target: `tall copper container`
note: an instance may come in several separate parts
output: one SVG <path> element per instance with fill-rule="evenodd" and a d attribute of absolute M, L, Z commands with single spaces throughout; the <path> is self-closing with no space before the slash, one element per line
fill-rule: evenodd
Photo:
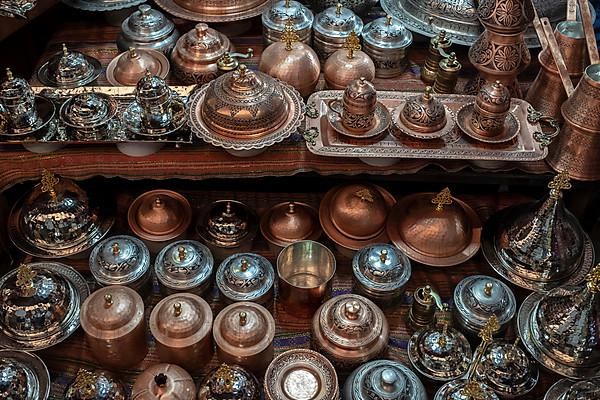
<path fill-rule="evenodd" d="M 211 308 L 207 302 L 197 295 L 189 293 L 177 293 L 163 299 L 153 308 L 149 322 L 150 330 L 156 341 L 156 349 L 161 362 L 176 364 L 190 371 L 196 371 L 206 366 L 212 357 L 213 353 L 212 336 L 211 337 L 213 318 Z"/>
<path fill-rule="evenodd" d="M 144 305 L 141 296 L 136 292 L 128 287 L 117 285 L 102 288 L 91 294 L 82 305 L 81 314 L 81 325 L 86 335 L 86 339 L 95 357 L 102 366 L 113 369 L 122 369 L 134 366 L 144 359 L 148 351 L 146 339 L 146 325 L 144 315 Z"/>
<path fill-rule="evenodd" d="M 549 165 L 556 171 L 566 171 L 572 179 L 587 181 L 600 180 L 600 134 L 600 64 L 594 64 L 587 67 L 582 78 L 570 98 L 565 101 L 561 108 L 561 112 L 564 119 L 564 123 L 557 140 L 550 146 L 548 155 L 546 159 Z"/>

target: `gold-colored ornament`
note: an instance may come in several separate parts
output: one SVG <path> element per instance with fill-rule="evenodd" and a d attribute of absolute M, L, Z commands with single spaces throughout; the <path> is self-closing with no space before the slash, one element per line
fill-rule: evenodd
<path fill-rule="evenodd" d="M 347 57 L 351 60 L 354 56 L 354 52 L 359 50 L 361 49 L 360 40 L 356 33 L 353 30 L 348 37 L 347 37 L 343 46 L 344 49 L 348 50 L 348 54 Z"/>
<path fill-rule="evenodd" d="M 558 198 L 562 190 L 569 190 L 572 186 L 570 182 L 570 178 L 568 172 L 562 171 L 551 180 L 547 187 L 551 189 L 550 196 L 554 198 Z"/>
<path fill-rule="evenodd" d="M 464 395 L 473 400 L 485 400 L 485 397 L 478 382 L 473 380 L 470 380 L 465 386 L 462 390 L 463 394 Z"/>
<path fill-rule="evenodd" d="M 51 172 L 45 169 L 44 169 L 42 173 L 41 184 L 41 189 L 44 193 L 48 192 L 53 202 L 57 200 L 57 195 L 55 190 L 55 186 L 59 183 L 59 178 L 57 177 Z"/>
<path fill-rule="evenodd" d="M 590 292 L 595 293 L 599 293 L 600 291 L 600 263 L 598 263 L 588 274 L 585 279 L 587 283 L 587 286 Z"/>
<path fill-rule="evenodd" d="M 431 203 L 436 205 L 436 211 L 442 211 L 444 206 L 452 204 L 452 196 L 449 188 L 447 187 L 440 192 L 435 196 L 432 198 Z"/>
<path fill-rule="evenodd" d="M 293 21 L 290 19 L 288 19 L 285 25 L 284 31 L 281 37 L 281 41 L 285 43 L 286 47 L 285 47 L 287 51 L 291 51 L 293 43 L 298 42 L 299 37 L 294 28 Z"/>
<path fill-rule="evenodd" d="M 500 329 L 500 325 L 497 318 L 494 313 L 488 320 L 484 327 L 480 330 L 479 336 L 482 340 L 482 341 L 487 343 L 492 341 L 494 333 L 495 333 Z"/>
<path fill-rule="evenodd" d="M 361 200 L 366 201 L 370 203 L 373 203 L 375 199 L 374 198 L 373 194 L 370 190 L 365 188 L 366 189 L 362 189 L 356 192 L 355 195 L 361 199 Z"/>
<path fill-rule="evenodd" d="M 223 388 L 228 392 L 232 391 L 237 378 L 232 369 L 226 364 L 222 364 L 218 369 L 215 374 L 215 378 L 223 383 Z"/>
<path fill-rule="evenodd" d="M 84 369 L 79 369 L 76 376 L 75 381 L 71 388 L 77 391 L 79 395 L 83 396 L 83 398 L 94 398 L 97 396 L 97 392 L 96 383 L 97 379 L 93 373 Z"/>
<path fill-rule="evenodd" d="M 31 296 L 35 293 L 35 289 L 33 285 L 33 279 L 37 274 L 29 265 L 25 264 L 21 264 L 18 268 L 17 273 L 17 277 L 16 284 L 19 289 L 24 296 Z"/>

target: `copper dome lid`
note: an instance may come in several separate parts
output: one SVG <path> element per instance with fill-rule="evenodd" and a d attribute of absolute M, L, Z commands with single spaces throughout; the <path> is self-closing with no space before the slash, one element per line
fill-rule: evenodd
<path fill-rule="evenodd" d="M 89 370 L 80 368 L 77 373 L 74 380 L 68 386 L 64 394 L 64 400 L 126 400 L 127 393 L 122 383 L 111 376 L 107 372 L 99 370 Z"/>
<path fill-rule="evenodd" d="M 404 252 L 411 259 L 426 265 L 437 266 L 450 266 L 459 264 L 473 257 L 479 249 L 480 242 L 481 222 L 476 213 L 465 203 L 451 196 L 450 190 L 446 188 L 441 193 L 419 193 L 407 196 L 401 199 L 391 212 L 387 225 L 387 231 L 392 242 Z"/>
<path fill-rule="evenodd" d="M 367 81 L 372 82 L 375 77 L 375 65 L 371 57 L 361 50 L 360 39 L 353 30 L 346 39 L 342 49 L 336 51 L 328 57 L 324 64 L 323 69 L 324 78 L 329 89 L 344 89 L 353 81 L 357 79 L 363 78 Z"/>
<path fill-rule="evenodd" d="M 433 91 L 431 87 L 427 86 L 423 94 L 409 98 L 406 102 L 400 114 L 400 121 L 408 128 L 419 133 L 430 134 L 440 131 L 446 124 L 447 120 L 446 114 L 446 110 L 442 102 L 433 96 Z"/>
<path fill-rule="evenodd" d="M 130 229 L 138 236 L 144 239 L 152 241 L 165 241 L 178 237 L 187 230 L 192 218 L 192 211 L 191 206 L 187 199 L 182 195 L 173 191 L 159 189 L 144 193 L 135 199 L 130 206 L 128 212 L 128 221 Z"/>
<path fill-rule="evenodd" d="M 39 357 L 34 354 L 23 351 L 15 350 L 0 350 L 0 396 L 5 399 L 26 400 L 48 400 L 50 392 L 50 376 L 47 367 Z"/>
<path fill-rule="evenodd" d="M 246 204 L 232 200 L 220 200 L 212 203 L 209 207 L 204 216 L 199 221 L 197 229 L 202 239 L 206 242 L 222 248 L 230 248 L 239 247 L 241 242 L 252 239 L 256 234 L 258 227 L 258 217 Z"/>
<path fill-rule="evenodd" d="M 139 400 L 155 400 L 166 399 L 189 400 L 194 400 L 196 395 L 196 388 L 193 379 L 185 369 L 173 364 L 161 363 L 163 364 L 156 364 L 148 368 L 136 378 L 132 390 L 132 399 Z"/>
<path fill-rule="evenodd" d="M 335 242 L 344 247 L 356 250 L 368 244 L 387 241 L 387 235 L 385 231 L 385 225 L 390 210 L 396 202 L 393 196 L 383 188 L 368 184 L 349 184 L 335 187 L 326 193 L 320 204 L 319 213 L 319 219 L 326 234 Z"/>
<path fill-rule="evenodd" d="M 137 49 L 130 47 L 128 51 L 121 53 L 110 62 L 107 68 L 106 75 L 109 82 L 114 86 L 135 86 L 141 78 L 143 78 L 147 71 L 161 78 L 165 79 L 169 71 L 169 62 L 163 53 L 155 50 L 145 49 Z"/>
<path fill-rule="evenodd" d="M 233 16 L 245 13 L 250 13 L 253 15 L 247 15 L 246 18 L 262 13 L 264 1 L 266 0 L 228 0 L 224 1 L 210 0 L 203 1 L 191 0 L 172 0 L 184 9 L 196 13 L 215 18 L 222 18 L 221 21 L 217 20 L 216 22 L 223 22 L 231 20 L 227 16 Z M 212 18 L 207 18 L 206 21 L 210 23 Z"/>
<path fill-rule="evenodd" d="M 214 80 L 207 89 L 204 101 L 201 107 L 201 114 L 204 122 L 212 131 L 227 137 L 236 138 L 246 138 L 250 139 L 267 135 L 278 129 L 286 120 L 289 107 L 280 82 L 264 73 L 250 70 L 243 63 L 237 70 L 223 75 Z"/>
<path fill-rule="evenodd" d="M 197 398 L 199 400 L 260 400 L 260 386 L 256 377 L 244 368 L 234 365 L 229 365 L 224 363 L 209 372 L 200 386 Z"/>
<path fill-rule="evenodd" d="M 43 84 L 56 87 L 71 88 L 83 86 L 95 80 L 100 74 L 102 70 L 100 62 L 94 58 L 77 51 L 70 51 L 64 43 L 61 51 L 49 59 L 38 71 L 38 77 Z"/>
<path fill-rule="evenodd" d="M 274 206 L 265 213 L 261 219 L 260 228 L 263 235 L 268 241 L 279 246 L 285 246 L 293 242 L 304 240 L 316 240 L 321 234 L 321 230 L 318 218 L 317 211 L 312 207 L 304 203 L 290 201 L 290 202 L 281 203 Z"/>

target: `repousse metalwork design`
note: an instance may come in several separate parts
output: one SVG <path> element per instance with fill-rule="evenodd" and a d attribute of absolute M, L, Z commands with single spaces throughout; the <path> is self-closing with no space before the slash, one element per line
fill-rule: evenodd
<path fill-rule="evenodd" d="M 209 372 L 200 387 L 197 398 L 199 400 L 260 400 L 260 390 L 258 381 L 255 376 L 243 368 L 237 366 L 225 364 L 221 365 Z"/>
<path fill-rule="evenodd" d="M 48 400 L 50 392 L 50 376 L 47 368 L 43 361 L 37 356 L 31 353 L 19 350 L 0 350 L 0 397 L 7 399 L 24 400 Z"/>
<path fill-rule="evenodd" d="M 199 242 L 190 240 L 184 240 L 172 243 L 162 249 L 156 258 L 154 266 L 155 274 L 160 284 L 173 291 L 192 291 L 201 293 L 211 285 L 210 279 L 212 275 L 214 263 L 213 257 L 209 249 Z"/>
<path fill-rule="evenodd" d="M 242 253 L 232 255 L 223 261 L 217 270 L 216 275 L 216 283 L 222 295 L 231 301 L 258 301 L 272 292 L 273 288 L 275 275 L 274 270 L 270 262 L 265 258 L 257 254 L 249 253 Z"/>
<path fill-rule="evenodd" d="M 90 270 L 95 279 L 102 285 L 123 285 L 138 288 L 149 279 L 150 273 L 150 254 L 148 249 L 142 241 L 132 236 L 121 235 L 107 238 L 94 247 L 90 255 L 89 264 Z"/>
<path fill-rule="evenodd" d="M 127 394 L 122 383 L 114 379 L 105 372 L 101 371 L 89 370 L 81 368 L 78 371 L 74 380 L 67 388 L 64 395 L 65 400 L 127 400 Z"/>

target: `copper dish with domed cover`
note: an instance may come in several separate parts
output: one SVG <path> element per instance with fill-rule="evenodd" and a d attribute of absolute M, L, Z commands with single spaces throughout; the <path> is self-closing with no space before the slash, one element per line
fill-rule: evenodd
<path fill-rule="evenodd" d="M 222 1 L 218 0 L 157 0 L 155 3 L 170 14 L 189 21 L 220 23 L 243 20 L 251 18 L 261 14 L 264 10 L 268 8 L 271 2 L 266 0 L 226 0 Z"/>
<path fill-rule="evenodd" d="M 429 266 L 443 267 L 456 265 L 468 260 L 476 254 L 480 246 L 481 222 L 477 214 L 469 205 L 451 195 L 450 191 L 447 187 L 439 193 L 419 193 L 410 195 L 403 198 L 398 202 L 391 212 L 387 222 L 387 232 L 392 242 L 406 254 L 412 260 Z"/>
<path fill-rule="evenodd" d="M 302 240 L 316 240 L 321 236 L 322 232 L 317 211 L 311 206 L 305 203 L 290 201 L 275 205 L 262 215 L 260 222 L 260 229 L 263 236 L 267 241 L 272 252 L 275 256 L 285 247 L 290 244 Z"/>
<path fill-rule="evenodd" d="M 159 51 L 148 49 L 136 49 L 130 46 L 129 50 L 118 55 L 111 61 L 107 67 L 106 74 L 107 79 L 112 86 L 136 86 L 139 80 L 149 71 L 153 75 L 159 76 L 160 78 L 165 79 L 169 73 L 170 67 L 169 61 L 163 53 Z"/>
<path fill-rule="evenodd" d="M 0 350 L 0 394 L 4 399 L 27 400 L 48 400 L 50 393 L 50 376 L 47 368 L 43 361 L 35 354 L 19 350 L 6 350 Z"/>

